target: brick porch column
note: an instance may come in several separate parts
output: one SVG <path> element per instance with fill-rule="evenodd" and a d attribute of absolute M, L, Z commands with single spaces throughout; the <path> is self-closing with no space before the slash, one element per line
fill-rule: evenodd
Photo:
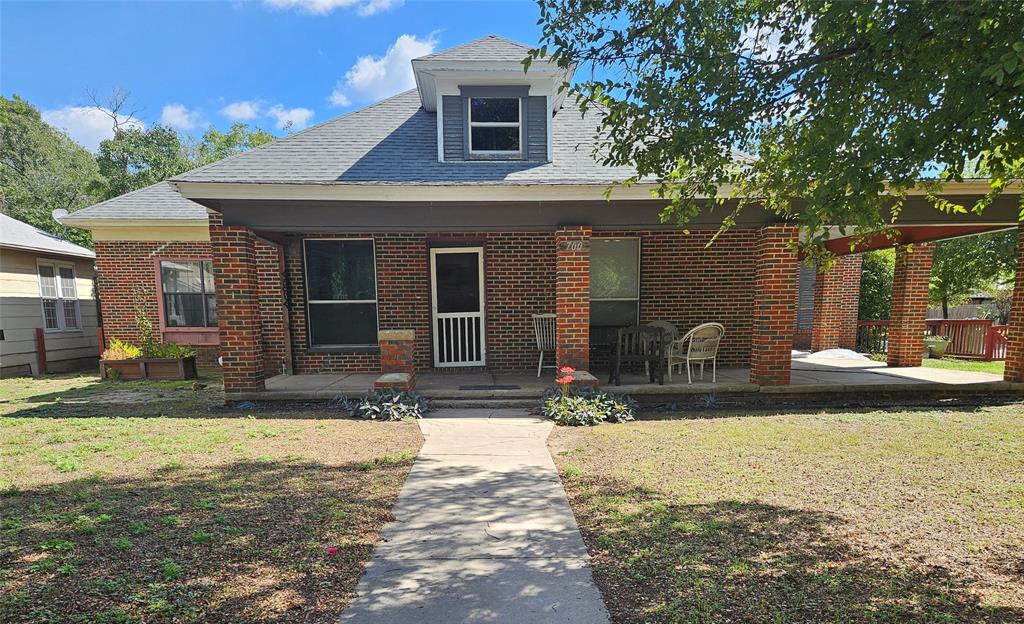
<path fill-rule="evenodd" d="M 917 243 L 912 246 L 906 245 L 897 245 L 894 272 L 888 343 L 887 365 L 893 367 L 916 367 L 921 365 L 924 348 L 924 335 L 928 304 L 928 298 L 934 243 Z"/>
<path fill-rule="evenodd" d="M 571 366 L 579 370 L 589 370 L 589 296 L 590 242 L 592 231 L 591 226 L 573 226 L 560 228 L 556 233 L 556 358 L 558 366 Z"/>
<path fill-rule="evenodd" d="M 751 359 L 750 382 L 759 385 L 785 385 L 790 383 L 793 336 L 795 327 L 799 266 L 797 252 L 789 244 L 797 240 L 799 228 L 791 226 L 767 226 L 760 229 L 756 249 L 756 273 L 751 341 Z"/>
<path fill-rule="evenodd" d="M 811 344 L 811 351 L 817 351 L 839 348 L 854 350 L 856 347 L 862 256 L 858 255 L 839 256 L 827 272 L 818 272 L 814 294 L 814 305 Z"/>
<path fill-rule="evenodd" d="M 257 272 L 256 238 L 251 230 L 243 226 L 225 226 L 211 220 L 210 233 L 217 299 L 217 309 L 225 393 L 264 390 L 264 374 Z"/>
<path fill-rule="evenodd" d="M 1024 277 L 1019 277 L 1015 282 L 1011 305 L 1005 362 L 1004 379 L 1011 382 L 1024 383 Z M 1019 240 L 1017 254 L 1017 276 L 1024 276 L 1024 225 L 1018 226 Z"/>

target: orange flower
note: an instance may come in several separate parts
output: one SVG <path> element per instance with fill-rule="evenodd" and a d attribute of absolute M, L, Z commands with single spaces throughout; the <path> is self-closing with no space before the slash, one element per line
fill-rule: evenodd
<path fill-rule="evenodd" d="M 574 378 L 571 376 L 565 376 L 556 379 L 556 383 L 561 384 L 568 384 L 573 382 Z"/>
<path fill-rule="evenodd" d="M 564 366 L 559 369 L 559 372 L 563 373 L 565 375 L 570 375 L 575 372 L 575 369 L 570 366 Z"/>

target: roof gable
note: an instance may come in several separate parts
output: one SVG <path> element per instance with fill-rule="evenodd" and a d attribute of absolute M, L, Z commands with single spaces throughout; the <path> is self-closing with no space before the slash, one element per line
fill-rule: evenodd
<path fill-rule="evenodd" d="M 521 62 L 526 56 L 532 47 L 492 34 L 466 43 L 458 46 L 413 59 L 415 61 L 443 61 L 447 60 L 458 61 L 509 62 Z"/>

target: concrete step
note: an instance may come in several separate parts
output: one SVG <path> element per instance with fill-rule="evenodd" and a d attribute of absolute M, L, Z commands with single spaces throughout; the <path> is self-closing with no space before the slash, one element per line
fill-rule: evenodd
<path fill-rule="evenodd" d="M 530 409 L 539 406 L 539 398 L 534 399 L 510 398 L 440 398 L 428 397 L 429 405 L 433 408 L 439 409 L 446 408 L 476 408 L 495 409 L 518 408 Z"/>

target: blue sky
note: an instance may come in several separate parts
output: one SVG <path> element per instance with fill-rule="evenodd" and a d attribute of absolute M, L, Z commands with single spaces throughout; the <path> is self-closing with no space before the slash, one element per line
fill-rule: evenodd
<path fill-rule="evenodd" d="M 413 86 L 408 59 L 489 34 L 497 34 L 529 44 L 536 43 L 539 34 L 537 5 L 531 0 L 492 1 L 342 0 L 252 0 L 244 2 L 0 2 L 0 94 L 21 96 L 42 110 L 45 118 L 93 150 L 109 132 L 109 119 L 91 107 L 89 91 L 104 97 L 117 87 L 131 92 L 130 104 L 143 124 L 165 123 L 196 137 L 209 125 L 224 129 L 233 121 L 245 121 L 277 134 L 306 127 Z"/>

